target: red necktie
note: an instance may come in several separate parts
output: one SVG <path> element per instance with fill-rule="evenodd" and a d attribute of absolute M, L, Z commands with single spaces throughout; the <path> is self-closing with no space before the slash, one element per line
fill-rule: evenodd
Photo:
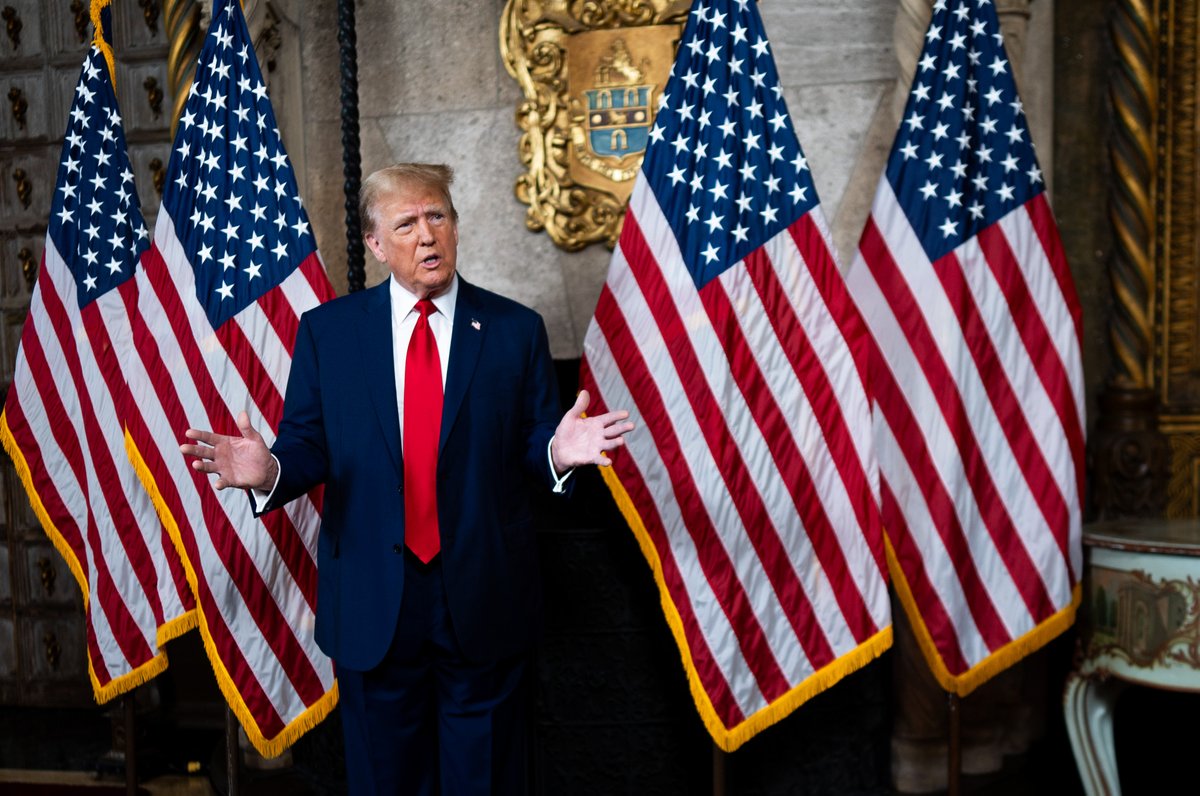
<path fill-rule="evenodd" d="M 440 359 L 436 342 L 428 318 L 429 314 L 437 311 L 431 300 L 422 298 L 415 307 L 419 314 L 408 348 L 405 368 L 403 460 L 404 464 L 405 529 L 406 544 L 421 561 L 429 563 L 440 550 L 437 501 L 437 459 L 443 404 L 443 389 Z"/>

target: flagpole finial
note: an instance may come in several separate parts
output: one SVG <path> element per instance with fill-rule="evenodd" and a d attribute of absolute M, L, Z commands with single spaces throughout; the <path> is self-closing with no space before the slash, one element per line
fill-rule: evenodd
<path fill-rule="evenodd" d="M 110 81 L 112 83 L 114 92 L 116 91 L 116 79 L 114 57 L 111 47 L 104 37 L 104 28 L 101 15 L 103 10 L 111 5 L 111 0 L 92 0 L 90 7 L 90 14 L 94 32 L 93 43 L 103 54 L 109 71 Z"/>

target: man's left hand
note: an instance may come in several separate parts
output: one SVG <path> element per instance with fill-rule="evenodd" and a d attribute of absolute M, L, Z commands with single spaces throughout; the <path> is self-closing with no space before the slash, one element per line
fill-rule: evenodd
<path fill-rule="evenodd" d="M 574 467 L 590 464 L 608 466 L 612 463 L 604 453 L 624 445 L 623 435 L 634 428 L 635 424 L 627 419 L 629 415 L 628 411 L 620 410 L 590 417 L 583 417 L 590 402 L 590 396 L 586 390 L 581 390 L 574 405 L 565 415 L 556 430 L 551 452 L 555 469 L 560 474 Z"/>

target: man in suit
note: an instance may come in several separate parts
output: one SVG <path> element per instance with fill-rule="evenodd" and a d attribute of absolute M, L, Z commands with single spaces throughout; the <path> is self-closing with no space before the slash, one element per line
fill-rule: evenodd
<path fill-rule="evenodd" d="M 322 484 L 326 485 L 318 551 L 317 643 L 336 663 L 351 793 L 519 793 L 526 789 L 522 682 L 528 653 L 540 629 L 541 596 L 530 497 L 531 481 L 561 493 L 574 466 L 609 463 L 604 453 L 620 445 L 632 425 L 623 411 L 585 418 L 586 390 L 560 421 L 557 388 L 544 325 L 536 312 L 464 281 L 456 272 L 457 218 L 450 196 L 451 171 L 445 166 L 397 163 L 366 178 L 359 203 L 366 244 L 392 275 L 374 288 L 337 299 L 305 314 L 299 326 L 279 434 L 270 451 L 242 413 L 239 437 L 189 429 L 183 449 L 200 471 L 216 474 L 216 488 L 248 488 L 258 511 L 270 511 Z"/>

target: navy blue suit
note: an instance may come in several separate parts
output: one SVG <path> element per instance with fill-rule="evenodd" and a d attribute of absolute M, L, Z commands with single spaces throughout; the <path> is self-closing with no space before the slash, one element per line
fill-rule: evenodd
<path fill-rule="evenodd" d="M 307 312 L 301 319 L 278 437 L 271 451 L 280 462 L 280 478 L 266 511 L 279 506 L 322 483 L 326 485 L 318 550 L 317 644 L 344 670 L 372 671 L 391 654 L 414 561 L 405 551 L 403 455 L 396 395 L 389 286 L 388 282 L 338 299 Z M 562 413 L 544 323 L 533 310 L 459 279 L 444 399 L 438 462 L 439 565 L 453 637 L 466 661 L 498 661 L 526 654 L 539 634 L 542 599 L 530 497 L 530 482 L 554 483 L 546 449 Z"/>

